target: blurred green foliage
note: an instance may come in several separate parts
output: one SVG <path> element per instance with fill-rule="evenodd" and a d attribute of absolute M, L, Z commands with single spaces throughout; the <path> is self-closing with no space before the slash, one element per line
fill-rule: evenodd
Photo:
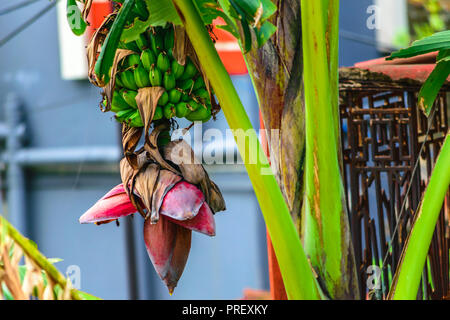
<path fill-rule="evenodd" d="M 410 30 L 398 30 L 394 39 L 394 45 L 400 47 L 405 47 L 409 45 L 414 41 L 430 36 L 437 32 L 445 30 L 449 28 L 450 14 L 449 9 L 450 5 L 448 0 L 408 0 L 408 12 L 410 24 Z"/>

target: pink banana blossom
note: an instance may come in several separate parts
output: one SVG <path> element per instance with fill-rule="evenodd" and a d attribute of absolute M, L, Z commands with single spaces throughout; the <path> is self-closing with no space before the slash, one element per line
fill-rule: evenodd
<path fill-rule="evenodd" d="M 146 249 L 155 269 L 168 288 L 171 295 L 183 271 L 186 264 L 190 249 L 192 230 L 211 236 L 215 236 L 215 224 L 213 212 L 208 205 L 201 190 L 194 185 L 184 181 L 179 181 L 165 195 L 159 211 L 159 219 L 156 223 L 152 223 L 150 217 L 145 220 L 143 233 Z M 130 200 L 124 188 L 123 184 L 119 184 L 106 194 L 86 212 L 79 219 L 80 223 L 94 223 L 98 224 L 107 223 L 135 213 L 136 209 Z"/>

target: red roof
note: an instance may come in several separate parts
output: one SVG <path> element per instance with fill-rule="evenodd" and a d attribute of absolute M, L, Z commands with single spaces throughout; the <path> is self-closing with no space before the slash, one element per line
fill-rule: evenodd
<path fill-rule="evenodd" d="M 403 79 L 411 79 L 423 82 L 426 80 L 434 68 L 436 62 L 437 52 L 434 52 L 410 58 L 389 60 L 385 60 L 385 57 L 357 63 L 353 66 L 360 69 L 365 69 L 373 72 L 385 74 L 395 81 Z M 450 75 L 446 81 L 450 83 Z"/>

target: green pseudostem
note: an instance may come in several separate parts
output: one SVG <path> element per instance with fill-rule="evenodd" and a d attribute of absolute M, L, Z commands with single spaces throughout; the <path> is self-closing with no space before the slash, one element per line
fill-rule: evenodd
<path fill-rule="evenodd" d="M 289 299 L 321 299 L 316 282 L 281 192 L 273 174 L 261 174 L 271 170 L 267 159 L 259 143 L 256 143 L 256 149 L 251 150 L 245 142 L 235 136 L 239 151 L 244 160 L 246 155 L 256 155 L 255 163 L 244 162 L 263 214 L 276 253 L 287 294 Z M 250 139 L 257 139 L 257 135 L 253 128 L 237 93 L 225 68 L 222 63 L 197 10 L 191 0 L 172 0 L 185 27 L 187 33 L 192 42 L 193 46 L 218 98 L 228 123 L 232 130 L 242 130 L 248 134 Z"/>

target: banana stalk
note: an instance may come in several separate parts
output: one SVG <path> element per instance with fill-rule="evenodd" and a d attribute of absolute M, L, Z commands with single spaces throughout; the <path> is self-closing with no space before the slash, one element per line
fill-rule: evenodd
<path fill-rule="evenodd" d="M 338 94 L 338 64 L 337 60 L 338 34 L 338 18 L 339 0 L 319 0 L 315 1 L 301 0 L 301 8 L 303 41 L 306 142 L 305 175 L 304 185 L 305 191 L 301 225 L 301 234 L 305 250 L 324 287 L 331 299 L 358 299 L 359 295 L 353 251 L 350 234 L 343 184 L 340 171 L 339 152 L 339 126 L 337 110 Z"/>
<path fill-rule="evenodd" d="M 257 158 L 255 164 L 246 163 L 246 168 L 252 183 L 268 228 L 280 266 L 288 297 L 292 299 L 321 299 L 320 294 L 314 277 L 297 234 L 286 204 L 275 178 L 272 174 L 267 175 L 261 174 L 263 169 L 269 168 L 267 159 L 259 143 L 256 144 L 256 150 L 249 150 L 249 146 L 235 137 L 238 148 L 243 158 L 251 151 L 255 152 Z M 223 110 L 231 129 L 240 129 L 250 133 L 250 139 L 257 139 L 256 134 L 228 74 L 221 61 L 197 10 L 191 0 L 172 0 L 182 20 L 207 77 L 209 78 Z"/>

